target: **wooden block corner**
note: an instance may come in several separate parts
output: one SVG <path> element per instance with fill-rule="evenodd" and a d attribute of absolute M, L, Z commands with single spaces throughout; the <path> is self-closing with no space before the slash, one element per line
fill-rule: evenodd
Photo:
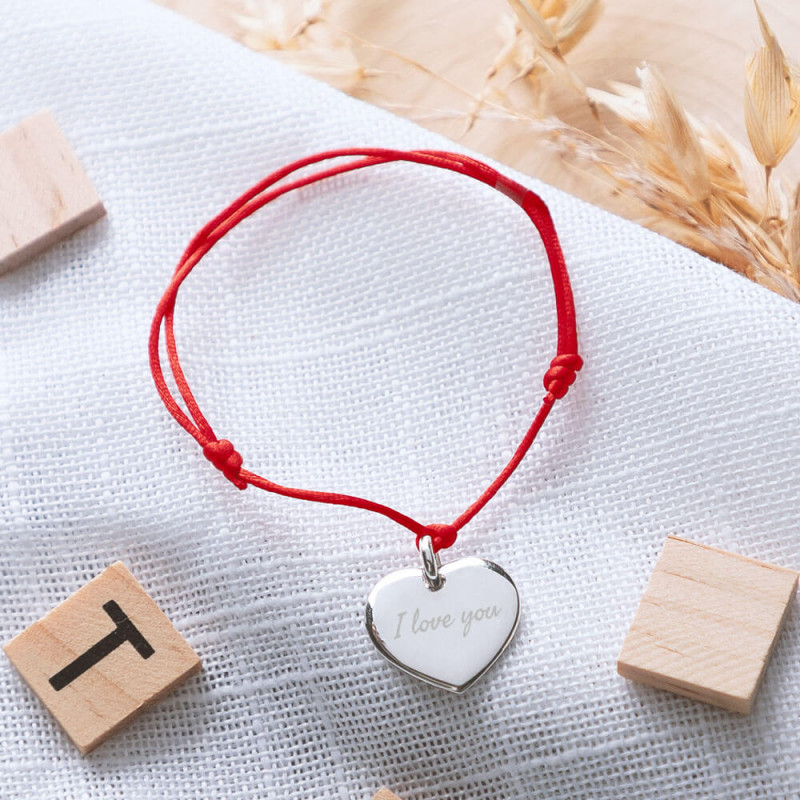
<path fill-rule="evenodd" d="M 0 274 L 17 267 L 83 227 L 101 218 L 106 213 L 102 202 L 73 149 L 50 112 L 43 110 L 0 134 L 0 263 Z"/>
<path fill-rule="evenodd" d="M 400 798 L 392 792 L 386 787 L 382 787 L 374 796 L 371 800 L 400 800 Z"/>
<path fill-rule="evenodd" d="M 5 645 L 5 653 L 23 678 L 60 724 L 82 754 L 88 753 L 131 721 L 146 708 L 167 694 L 202 668 L 200 659 L 121 561 L 115 563 Z"/>
<path fill-rule="evenodd" d="M 617 673 L 632 680 L 744 714 L 749 713 L 798 584 L 798 572 L 670 535 L 658 560 L 627 635 L 617 662 Z"/>

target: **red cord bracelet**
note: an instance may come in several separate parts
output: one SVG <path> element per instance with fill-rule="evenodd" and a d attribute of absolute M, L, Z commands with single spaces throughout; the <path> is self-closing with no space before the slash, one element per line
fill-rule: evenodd
<path fill-rule="evenodd" d="M 250 485 L 278 494 L 299 499 L 360 508 L 384 515 L 416 534 L 418 547 L 422 537 L 430 535 L 434 551 L 451 547 L 458 533 L 493 497 L 522 461 L 555 402 L 566 394 L 583 362 L 577 351 L 577 336 L 574 306 L 570 283 L 560 244 L 547 206 L 537 194 L 503 175 L 484 163 L 460 154 L 437 151 L 403 151 L 375 148 L 356 148 L 327 151 L 298 160 L 274 172 L 255 185 L 205 225 L 189 243 L 156 310 L 149 337 L 149 360 L 156 387 L 167 409 L 181 426 L 200 444 L 206 457 L 240 490 Z M 196 402 L 179 360 L 173 325 L 175 303 L 180 286 L 199 262 L 222 237 L 264 205 L 289 192 L 333 176 L 363 168 L 395 161 L 404 161 L 446 169 L 476 179 L 497 189 L 521 206 L 538 230 L 548 257 L 554 285 L 558 325 L 557 353 L 544 377 L 545 397 L 529 428 L 510 460 L 477 500 L 450 524 L 423 524 L 388 506 L 355 496 L 283 486 L 242 468 L 243 459 L 228 440 L 218 438 Z M 162 327 L 164 331 L 169 367 L 189 414 L 180 407 L 165 381 L 159 350 Z M 301 169 L 325 161 L 343 157 L 351 159 L 289 181 L 283 180 Z"/>

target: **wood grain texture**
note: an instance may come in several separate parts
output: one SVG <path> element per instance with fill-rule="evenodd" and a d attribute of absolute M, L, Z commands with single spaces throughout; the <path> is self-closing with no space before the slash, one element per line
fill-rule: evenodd
<path fill-rule="evenodd" d="M 400 800 L 400 798 L 385 787 L 382 787 L 378 792 L 373 798 L 372 800 Z"/>
<path fill-rule="evenodd" d="M 462 144 L 618 214 L 644 224 L 651 213 L 566 158 L 559 157 L 543 136 L 521 121 L 508 121 L 490 113 L 467 130 L 465 119 L 494 59 L 505 43 L 498 24 L 509 8 L 506 0 L 403 0 L 374 0 L 368 3 L 346 0 L 329 6 L 336 23 L 378 47 L 356 46 L 359 59 L 375 74 L 355 89 L 356 96 L 407 117 Z M 742 142 L 747 142 L 744 123 L 744 60 L 762 43 L 752 0 L 663 0 L 657 3 L 643 3 L 638 0 L 605 0 L 597 24 L 566 58 L 585 84 L 606 90 L 611 80 L 637 83 L 635 69 L 646 61 L 658 66 L 686 109 L 704 120 L 715 122 Z M 243 0 L 153 0 L 236 39 L 243 34 L 235 16 L 248 6 Z M 800 61 L 800 4 L 762 0 L 762 7 L 787 55 Z M 590 131 L 595 130 L 587 104 L 566 90 L 551 98 L 553 111 L 567 122 Z M 800 147 L 794 148 L 777 172 L 795 182 L 800 176 Z M 392 53 L 423 64 L 428 72 L 419 70 Z M 300 4 L 285 2 L 287 9 Z M 250 8 L 264 5 L 257 0 Z"/>
<path fill-rule="evenodd" d="M 631 679 L 744 714 L 749 713 L 798 582 L 798 572 L 670 536 L 659 558 L 624 643 L 617 665 L 619 674 Z"/>
<path fill-rule="evenodd" d="M 0 274 L 18 266 L 83 227 L 101 218 L 105 213 L 102 202 L 66 138 L 49 112 L 42 111 L 0 135 Z"/>
<path fill-rule="evenodd" d="M 143 710 L 201 669 L 200 659 L 122 563 L 116 562 L 49 613 L 17 636 L 4 647 L 7 657 L 61 725 L 82 754 L 86 754 L 129 722 Z"/>

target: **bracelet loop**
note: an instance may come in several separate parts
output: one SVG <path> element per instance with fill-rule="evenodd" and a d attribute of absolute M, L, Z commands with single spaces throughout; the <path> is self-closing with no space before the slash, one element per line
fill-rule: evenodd
<path fill-rule="evenodd" d="M 202 446 L 204 455 L 229 481 L 242 490 L 250 485 L 278 494 L 299 499 L 360 508 L 384 515 L 416 534 L 418 547 L 422 537 L 429 535 L 435 552 L 452 546 L 460 529 L 470 521 L 498 491 L 523 459 L 555 401 L 565 396 L 583 362 L 579 355 L 574 304 L 568 273 L 556 231 L 548 207 L 537 194 L 478 160 L 458 153 L 426 150 L 403 151 L 380 148 L 351 148 L 328 151 L 300 159 L 268 175 L 211 220 L 194 236 L 182 256 L 156 310 L 149 336 L 149 360 L 156 388 L 169 413 Z M 221 238 L 260 208 L 287 193 L 333 176 L 397 160 L 445 169 L 479 180 L 506 195 L 522 208 L 537 228 L 547 253 L 554 285 L 558 325 L 557 353 L 544 377 L 545 397 L 528 430 L 509 461 L 478 499 L 450 524 L 425 525 L 390 507 L 356 496 L 281 486 L 242 468 L 243 459 L 229 440 L 217 438 L 210 424 L 200 410 L 180 364 L 174 333 L 174 308 L 180 286 L 199 262 Z M 165 381 L 159 348 L 163 328 L 168 364 L 186 409 L 181 408 Z M 300 170 L 325 161 L 343 158 L 350 159 L 291 180 L 285 180 Z"/>

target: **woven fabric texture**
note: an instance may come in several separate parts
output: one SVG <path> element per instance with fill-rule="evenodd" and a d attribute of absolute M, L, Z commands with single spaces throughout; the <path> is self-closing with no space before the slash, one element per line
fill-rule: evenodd
<path fill-rule="evenodd" d="M 400 675 L 375 653 L 362 626 L 365 595 L 385 572 L 418 563 L 411 534 L 365 512 L 309 504 L 232 487 L 166 413 L 153 388 L 145 353 L 149 321 L 178 257 L 195 230 L 260 176 L 299 156 L 338 146 L 454 147 L 434 135 L 324 87 L 145 2 L 6 0 L 0 13 L 0 129 L 46 106 L 54 112 L 97 186 L 109 217 L 0 280 L 0 636 L 5 642 L 118 558 L 125 562 L 204 660 L 204 671 L 84 759 L 5 660 L 0 660 L 0 798 L 223 798 L 367 800 L 384 783 L 406 800 L 527 800 L 531 798 L 797 798 L 800 781 L 800 620 L 792 610 L 751 717 L 745 718 L 624 681 L 615 673 L 615 659 L 663 541 L 672 533 L 787 566 L 799 567 L 800 308 L 668 241 L 535 182 L 553 211 L 573 280 L 585 368 L 512 479 L 445 556 L 484 555 L 505 567 L 521 590 L 522 620 L 515 642 L 493 671 L 466 696 L 453 696 Z M 555 350 L 555 312 L 547 263 L 532 225 L 508 198 L 465 178 L 406 164 L 377 167 L 292 194 L 246 221 L 209 255 L 180 293 L 175 326 L 187 375 L 218 434 L 233 441 L 250 470 L 293 485 L 362 494 L 430 522 L 449 522 L 489 483 L 520 438 L 542 396 L 541 379 Z"/>

